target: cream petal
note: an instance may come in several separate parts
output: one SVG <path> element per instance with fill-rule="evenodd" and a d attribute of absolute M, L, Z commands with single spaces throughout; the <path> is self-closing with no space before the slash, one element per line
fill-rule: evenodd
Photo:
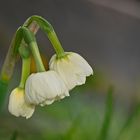
<path fill-rule="evenodd" d="M 17 117 L 22 116 L 22 117 L 26 117 L 26 119 L 30 118 L 32 115 L 35 109 L 35 106 L 34 105 L 30 105 L 25 102 L 24 95 L 24 90 L 22 89 L 17 88 L 13 90 L 10 95 L 9 99 L 9 103 L 8 108 L 10 113 Z"/>
<path fill-rule="evenodd" d="M 83 57 L 76 53 L 72 53 L 69 55 L 68 56 L 70 60 L 75 66 L 76 67 L 82 68 L 81 69 L 84 73 L 87 77 L 88 76 L 94 73 L 93 72 L 93 71 L 91 67 L 88 63 Z"/>
<path fill-rule="evenodd" d="M 57 69 L 56 70 L 64 81 L 68 89 L 72 89 L 75 85 L 77 81 L 75 74 L 73 74 L 74 70 L 73 72 L 72 68 L 71 64 L 70 64 L 65 61 L 58 61 L 56 65 Z"/>
<path fill-rule="evenodd" d="M 56 55 L 53 55 L 50 61 L 49 65 L 51 70 L 55 70 L 60 76 L 64 81 L 68 89 L 70 90 L 76 86 L 76 85 L 80 85 L 84 84 L 86 80 L 86 76 L 88 76 L 94 73 L 93 72 L 93 71 L 91 67 L 85 59 L 78 54 L 76 53 L 70 52 L 66 52 L 66 56 L 62 58 L 58 59 L 57 60 Z"/>
<path fill-rule="evenodd" d="M 51 63 L 52 67 L 57 60 L 56 57 L 56 54 L 54 54 L 51 58 L 49 62 L 49 66 Z"/>
<path fill-rule="evenodd" d="M 37 105 L 38 104 L 42 105 L 42 106 L 46 104 L 48 105 L 52 103 L 53 103 L 54 99 L 55 101 L 57 96 L 58 97 L 62 95 L 67 91 L 68 93 L 68 91 L 64 83 L 59 76 L 55 71 L 46 71 L 48 72 L 44 72 L 33 74 L 30 76 L 29 77 L 27 80 L 25 87 L 26 98 L 27 102 L 32 103 Z"/>
<path fill-rule="evenodd" d="M 60 96 L 60 99 L 62 99 L 67 96 L 67 97 L 70 96 L 68 92 Z"/>
<path fill-rule="evenodd" d="M 66 85 L 69 90 L 73 88 L 77 85 L 81 85 L 85 83 L 86 78 L 85 78 L 86 76 L 82 69 L 80 67 L 73 65 L 75 64 L 71 62 L 69 58 L 57 60 L 55 61 L 53 61 L 54 57 L 55 56 L 53 56 L 50 62 L 50 69 L 52 69 L 56 71 L 64 81 Z"/>
<path fill-rule="evenodd" d="M 47 100 L 41 103 L 40 106 L 43 106 L 52 104 L 55 100 L 53 99 L 51 100 Z"/>

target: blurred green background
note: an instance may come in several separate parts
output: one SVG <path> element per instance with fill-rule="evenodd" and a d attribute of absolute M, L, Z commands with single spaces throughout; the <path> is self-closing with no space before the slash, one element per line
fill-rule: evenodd
<path fill-rule="evenodd" d="M 5 0 L 1 0 L 0 7 L 0 68 L 1 68 L 13 35 L 17 28 L 30 16 L 36 14 L 42 16 L 51 22 L 54 27 L 63 46 L 66 51 L 73 51 L 82 55 L 91 65 L 94 71 L 94 75 L 87 78 L 87 81 L 85 85 L 77 87 L 70 92 L 71 96 L 60 101 L 58 101 L 49 106 L 43 107 L 37 107 L 33 117 L 27 120 L 21 117 L 17 118 L 13 116 L 9 113 L 7 108 L 8 104 L 8 98 L 11 90 L 17 86 L 20 78 L 21 64 L 17 64 L 13 77 L 9 85 L 9 87 L 3 107 L 0 113 L 0 140 L 140 140 L 140 87 L 139 89 L 140 81 L 140 66 L 139 62 L 140 58 L 139 51 L 140 53 L 140 38 L 140 4 L 139 0 L 56 0 L 46 0 L 38 1 L 26 0 L 22 1 L 16 0 L 11 1 Z M 43 54 L 49 60 L 53 53 L 51 46 L 45 35 L 39 32 L 37 36 L 37 40 Z"/>

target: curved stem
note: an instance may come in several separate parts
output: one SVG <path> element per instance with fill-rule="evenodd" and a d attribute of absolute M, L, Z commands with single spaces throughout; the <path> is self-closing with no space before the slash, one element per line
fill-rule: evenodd
<path fill-rule="evenodd" d="M 36 42 L 31 42 L 29 45 L 31 49 L 31 51 L 35 60 L 37 69 L 37 71 L 41 72 L 45 71 L 45 68 L 42 61 L 39 51 L 38 47 Z"/>
<path fill-rule="evenodd" d="M 23 37 L 25 41 L 29 46 L 29 48 L 31 51 L 35 60 L 37 68 L 37 71 L 41 72 L 45 71 L 45 68 L 42 61 L 38 47 L 34 34 L 30 31 L 29 32 L 28 28 L 24 27 L 21 27 L 23 33 Z"/>
<path fill-rule="evenodd" d="M 58 58 L 60 58 L 64 56 L 65 54 L 64 50 L 61 45 L 55 32 L 53 31 L 51 31 L 51 32 L 47 34 L 50 41 L 54 47 L 56 53 Z"/>
<path fill-rule="evenodd" d="M 24 40 L 21 41 L 19 38 L 20 38 L 20 34 L 18 35 L 17 36 L 17 32 L 16 32 L 11 43 L 10 47 L 6 56 L 6 58 L 2 67 L 1 73 L 0 74 L 0 78 L 1 80 L 6 82 L 7 84 L 11 78 L 13 74 L 13 69 L 14 71 L 15 64 L 19 57 L 18 50 L 17 52 L 19 45 L 20 47 L 20 43 L 23 44 L 25 44 Z M 32 22 L 26 27 L 28 27 L 30 31 L 32 31 L 35 35 L 37 31 L 38 31 L 39 27 L 37 23 L 36 22 Z"/>
<path fill-rule="evenodd" d="M 52 26 L 48 21 L 43 18 L 39 16 L 33 15 L 35 16 L 30 16 L 32 17 L 28 18 L 24 25 L 27 26 L 33 21 L 36 21 L 40 27 L 47 35 L 55 50 L 58 58 L 60 58 L 64 56 L 65 54 L 65 53 L 59 40 Z"/>
<path fill-rule="evenodd" d="M 25 83 L 30 73 L 30 68 L 31 58 L 29 57 L 27 58 L 22 58 L 22 69 L 21 80 L 19 86 L 20 88 L 24 88 L 25 87 Z"/>

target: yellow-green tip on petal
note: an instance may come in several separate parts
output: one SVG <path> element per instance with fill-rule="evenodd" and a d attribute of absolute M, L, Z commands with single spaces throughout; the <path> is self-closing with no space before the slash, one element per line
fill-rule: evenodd
<path fill-rule="evenodd" d="M 72 52 L 66 52 L 66 56 L 63 57 L 59 59 L 57 58 L 56 54 L 52 56 L 52 57 L 49 64 L 50 70 L 52 70 L 56 71 L 63 80 L 65 83 L 68 89 L 70 90 L 75 87 L 75 86 L 84 84 L 86 80 L 86 77 L 91 75 L 93 74 L 93 70 L 86 60 L 83 57 L 76 53 Z"/>
<path fill-rule="evenodd" d="M 33 105 L 27 104 L 25 101 L 24 94 L 25 96 L 24 89 L 19 88 L 15 88 L 11 93 L 9 99 L 9 104 L 8 108 L 10 113 L 15 116 L 17 117 L 22 116 L 22 117 L 26 117 L 26 119 L 30 118 L 34 112 L 35 108 L 35 106 Z"/>

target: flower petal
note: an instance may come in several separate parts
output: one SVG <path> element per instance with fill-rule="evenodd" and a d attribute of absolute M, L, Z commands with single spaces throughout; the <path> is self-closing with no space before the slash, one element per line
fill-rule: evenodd
<path fill-rule="evenodd" d="M 48 105 L 54 102 L 58 97 L 61 98 L 61 96 L 67 96 L 68 92 L 68 90 L 65 85 L 64 83 L 59 76 L 55 71 L 48 71 L 46 72 L 42 72 L 30 75 L 26 82 L 25 89 L 26 92 L 25 93 L 26 96 L 25 97 L 27 101 L 28 102 L 34 104 L 40 104 L 42 106 L 46 104 Z"/>
<path fill-rule="evenodd" d="M 82 57 L 78 54 L 70 52 L 66 52 L 66 56 L 62 58 L 58 59 L 57 57 L 56 59 L 56 55 L 53 55 L 50 61 L 49 65 L 51 70 L 53 70 L 57 72 L 64 81 L 68 89 L 70 90 L 76 86 L 76 85 L 80 85 L 84 84 L 86 80 L 86 76 L 88 76 L 94 73 L 93 72 L 93 71 L 91 67 L 83 57 Z"/>
<path fill-rule="evenodd" d="M 32 115 L 35 109 L 35 106 L 33 105 L 28 104 L 25 102 L 24 95 L 24 90 L 22 89 L 17 88 L 13 90 L 10 95 L 8 108 L 10 113 L 14 115 L 15 116 L 20 117 L 18 116 L 26 117 L 26 119 L 30 118 Z"/>

